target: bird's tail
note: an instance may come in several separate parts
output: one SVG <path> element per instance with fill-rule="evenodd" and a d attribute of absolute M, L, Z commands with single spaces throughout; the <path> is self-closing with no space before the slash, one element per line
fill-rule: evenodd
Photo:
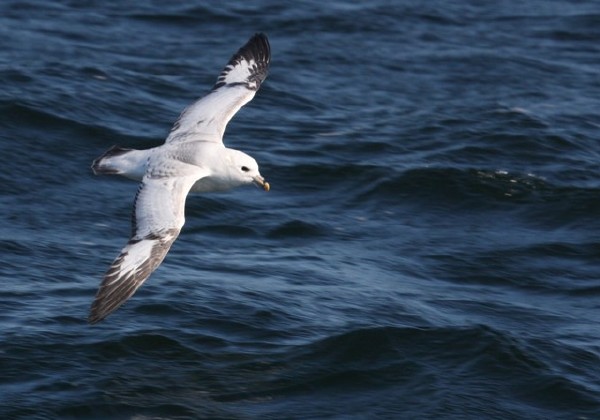
<path fill-rule="evenodd" d="M 95 175 L 121 175 L 136 180 L 141 180 L 145 172 L 147 159 L 149 155 L 148 150 L 139 150 L 124 148 L 117 146 L 113 146 L 99 157 L 93 161 L 91 168 Z"/>

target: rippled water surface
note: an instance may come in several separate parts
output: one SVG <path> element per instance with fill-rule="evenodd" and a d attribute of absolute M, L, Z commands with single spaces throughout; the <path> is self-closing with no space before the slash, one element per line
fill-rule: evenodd
<path fill-rule="evenodd" d="M 0 6 L 0 212 L 0 418 L 229 418 L 467 418 L 600 419 L 600 6 L 593 0 L 466 1 L 275 2 L 179 2 L 5 1 Z M 86 325 L 88 309 L 104 272 L 128 238 L 135 182 L 91 175 L 90 162 L 113 144 L 144 149 L 160 144 L 183 107 L 209 90 L 227 59 L 257 30 L 268 33 L 273 53 L 270 75 L 253 101 L 230 122 L 225 143 L 255 156 L 273 189 L 268 194 L 253 188 L 188 198 L 184 229 L 162 265 L 129 302 L 102 323 Z"/>

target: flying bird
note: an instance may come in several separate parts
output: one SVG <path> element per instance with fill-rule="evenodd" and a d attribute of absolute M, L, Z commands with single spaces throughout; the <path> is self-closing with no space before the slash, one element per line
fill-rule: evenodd
<path fill-rule="evenodd" d="M 163 145 L 145 150 L 128 149 L 114 146 L 94 161 L 92 167 L 94 174 L 120 175 L 140 182 L 133 206 L 132 232 L 128 242 L 106 272 L 91 307 L 88 323 L 94 324 L 102 320 L 122 305 L 148 278 L 162 262 L 184 224 L 184 211 L 186 196 L 191 192 L 207 192 L 228 190 L 242 185 L 255 184 L 269 192 L 270 186 L 260 174 L 257 162 L 250 156 L 240 151 L 225 147 L 222 138 L 227 124 L 237 111 L 252 99 L 267 76 L 270 60 L 270 44 L 265 34 L 257 33 L 235 53 L 221 72 L 211 91 L 184 110 L 173 126 Z"/>

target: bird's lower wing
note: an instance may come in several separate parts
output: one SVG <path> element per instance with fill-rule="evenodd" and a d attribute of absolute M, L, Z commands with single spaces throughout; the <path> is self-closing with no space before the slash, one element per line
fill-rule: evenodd
<path fill-rule="evenodd" d="M 200 168 L 181 163 L 183 175 L 155 177 L 145 176 L 136 195 L 133 217 L 133 230 L 131 238 L 111 265 L 105 275 L 92 305 L 88 321 L 92 324 L 99 322 L 121 306 L 143 283 L 160 264 L 178 235 L 184 223 L 184 210 L 186 196 L 195 182 L 206 175 Z"/>
<path fill-rule="evenodd" d="M 170 229 L 159 236 L 138 240 L 131 239 L 111 265 L 105 275 L 92 305 L 88 321 L 92 324 L 99 322 L 118 308 L 131 296 L 160 264 L 180 232 L 178 229 Z"/>

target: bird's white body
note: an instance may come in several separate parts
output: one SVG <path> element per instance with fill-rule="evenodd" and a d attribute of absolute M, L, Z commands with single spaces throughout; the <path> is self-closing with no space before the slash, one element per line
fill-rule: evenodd
<path fill-rule="evenodd" d="M 142 181 L 145 175 L 158 176 L 175 176 L 187 165 L 192 165 L 203 171 L 204 175 L 192 185 L 190 192 L 197 193 L 224 191 L 247 184 L 259 183 L 262 178 L 259 172 L 257 161 L 243 152 L 234 149 L 226 148 L 223 144 L 201 141 L 191 141 L 185 143 L 172 145 L 168 144 L 145 150 L 140 150 L 113 148 L 102 157 L 93 167 L 94 171 L 99 174 L 104 173 L 117 174 L 136 181 Z M 248 168 L 245 172 L 240 168 Z"/>

